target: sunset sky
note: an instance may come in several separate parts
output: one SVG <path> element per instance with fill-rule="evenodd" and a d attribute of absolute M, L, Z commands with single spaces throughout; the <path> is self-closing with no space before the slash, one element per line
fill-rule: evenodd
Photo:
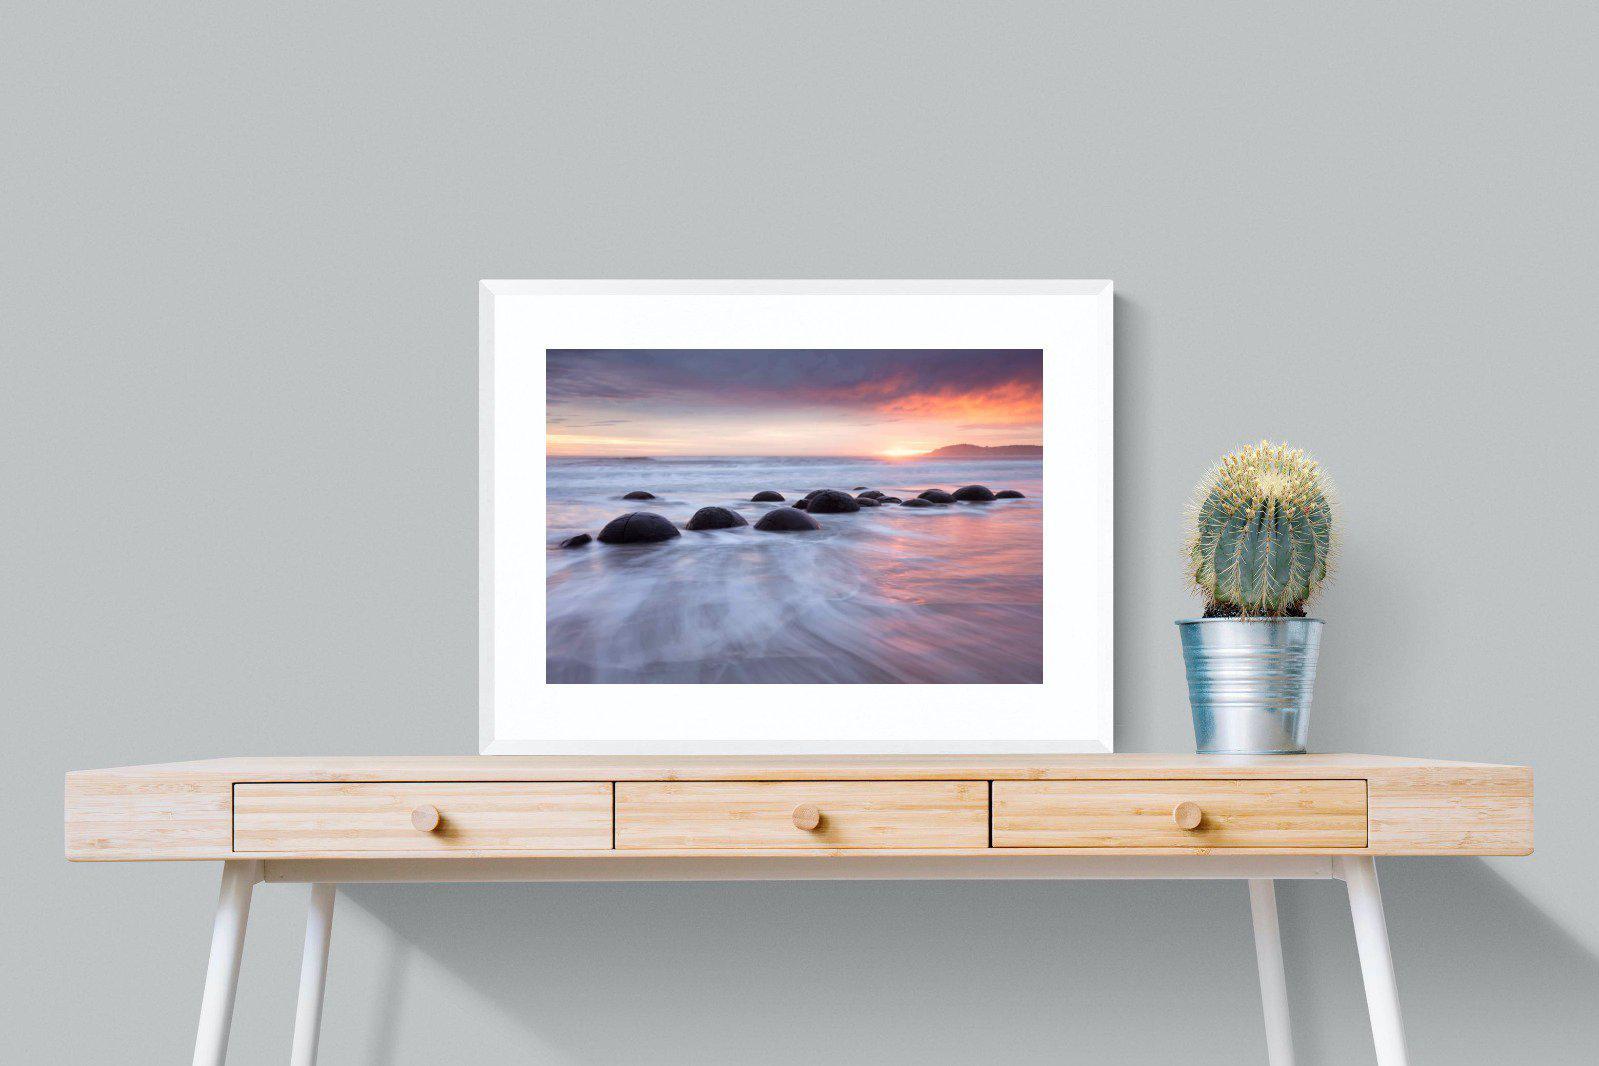
<path fill-rule="evenodd" d="M 1042 443 L 1042 353 L 1036 350 L 766 350 L 552 350 L 547 353 L 547 451 L 554 456 L 779 455 L 908 456 L 956 443 L 985 445 Z"/>

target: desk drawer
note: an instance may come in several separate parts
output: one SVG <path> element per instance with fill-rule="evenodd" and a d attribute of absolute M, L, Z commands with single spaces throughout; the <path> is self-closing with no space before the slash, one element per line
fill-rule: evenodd
<path fill-rule="evenodd" d="M 818 782 L 618 782 L 616 796 L 617 849 L 714 849 L 983 848 L 988 844 L 988 782 L 874 782 L 834 781 Z"/>
<path fill-rule="evenodd" d="M 1367 840 L 1367 794 L 1364 780 L 1100 780 L 1096 781 L 994 782 L 993 844 L 997 847 L 1190 848 L 1364 848 Z"/>
<path fill-rule="evenodd" d="M 413 853 L 419 855 L 480 851 L 516 852 L 575 849 L 610 849 L 612 841 L 612 787 L 609 782 L 549 783 L 530 782 L 438 783 L 405 782 L 342 784 L 235 784 L 233 848 L 236 852 L 305 854 L 363 852 Z"/>

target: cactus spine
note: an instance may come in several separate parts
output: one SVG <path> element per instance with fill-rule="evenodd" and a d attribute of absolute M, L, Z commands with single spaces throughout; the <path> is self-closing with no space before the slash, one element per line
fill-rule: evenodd
<path fill-rule="evenodd" d="M 1198 484 L 1191 511 L 1188 547 L 1192 580 L 1206 599 L 1206 617 L 1264 617 L 1303 616 L 1305 606 L 1327 577 L 1335 548 L 1331 488 L 1315 461 L 1307 459 L 1302 451 L 1262 441 L 1227 456 Z"/>

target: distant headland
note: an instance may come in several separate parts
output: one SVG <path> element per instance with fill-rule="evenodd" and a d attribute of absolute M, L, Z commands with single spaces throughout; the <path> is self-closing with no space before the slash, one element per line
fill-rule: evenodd
<path fill-rule="evenodd" d="M 923 454 L 923 458 L 987 458 L 1002 457 L 1025 458 L 1040 458 L 1044 455 L 1042 446 L 1029 444 L 1019 445 L 983 446 L 961 443 L 942 447 Z"/>

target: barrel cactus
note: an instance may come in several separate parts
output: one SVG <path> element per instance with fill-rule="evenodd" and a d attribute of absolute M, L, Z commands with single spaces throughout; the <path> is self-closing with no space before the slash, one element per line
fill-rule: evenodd
<path fill-rule="evenodd" d="M 1191 578 L 1206 600 L 1205 617 L 1303 617 L 1306 605 L 1327 578 L 1336 546 L 1331 487 L 1315 461 L 1287 445 L 1261 442 L 1226 456 L 1198 485 L 1191 510 L 1188 545 Z"/>

